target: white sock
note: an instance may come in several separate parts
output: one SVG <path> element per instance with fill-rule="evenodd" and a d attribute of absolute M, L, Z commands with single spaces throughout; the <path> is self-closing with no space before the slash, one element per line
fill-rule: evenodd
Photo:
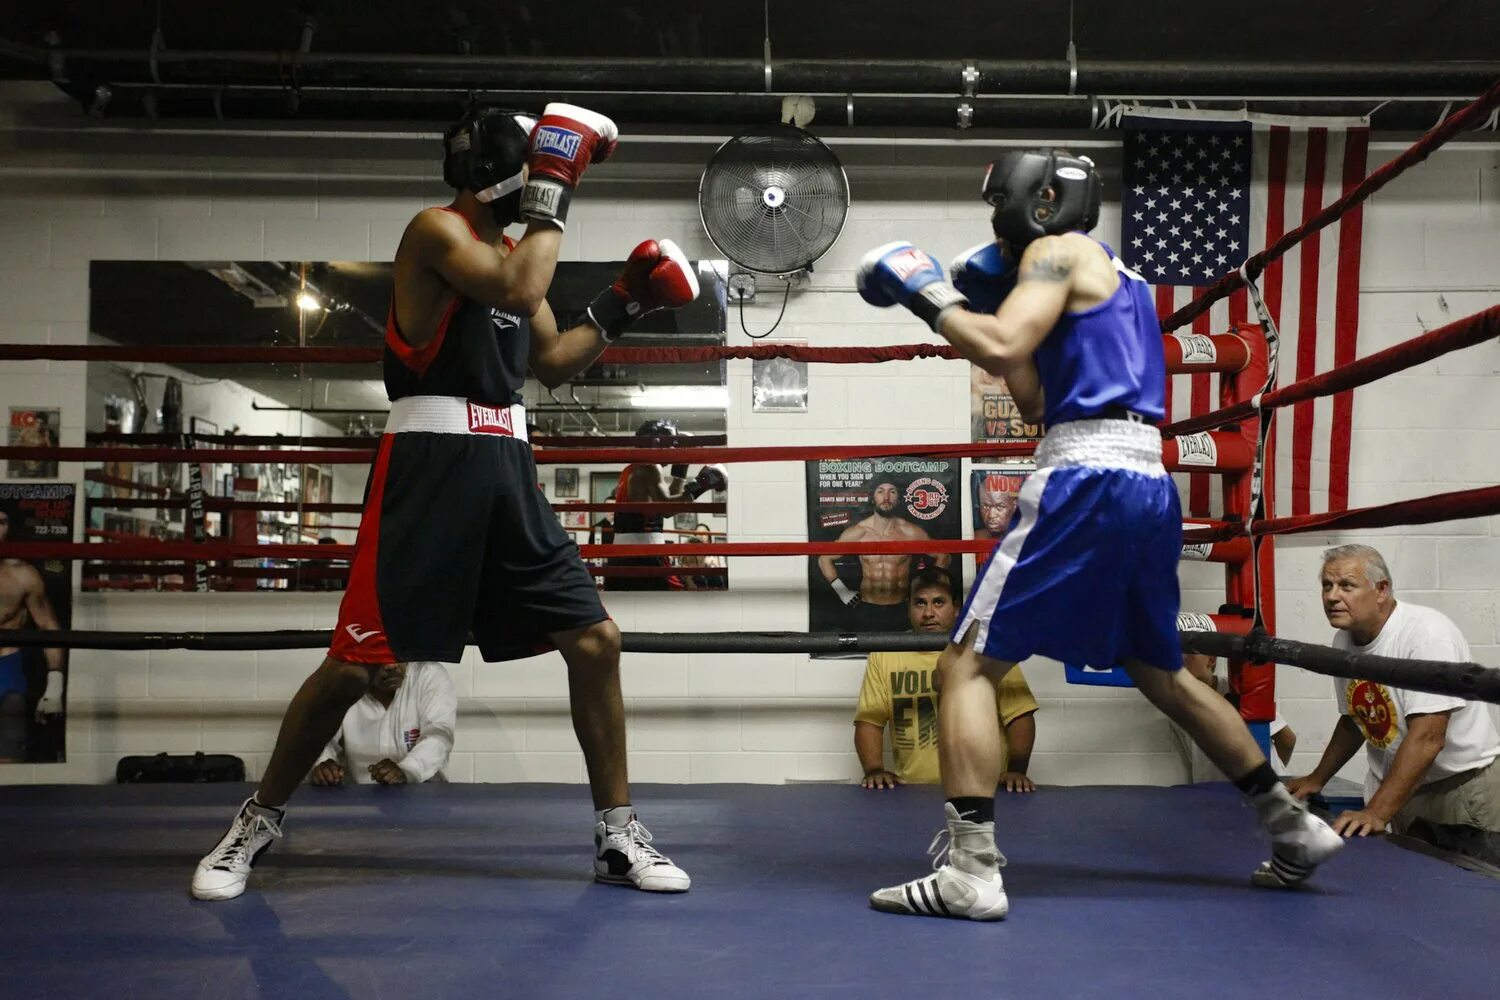
<path fill-rule="evenodd" d="M 623 805 L 595 811 L 596 822 L 603 822 L 607 827 L 618 828 L 625 828 L 634 817 L 633 808 L 630 804 Z"/>

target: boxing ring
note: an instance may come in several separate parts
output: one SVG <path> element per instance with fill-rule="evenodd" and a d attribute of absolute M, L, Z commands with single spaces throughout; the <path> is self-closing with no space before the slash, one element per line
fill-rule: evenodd
<path fill-rule="evenodd" d="M 1267 850 L 1229 787 L 1064 787 L 1001 801 L 1000 834 L 1015 911 L 1002 925 L 892 918 L 864 907 L 869 889 L 910 876 L 915 846 L 931 834 L 942 793 L 918 786 L 887 796 L 848 785 L 637 785 L 635 797 L 696 884 L 686 896 L 663 898 L 593 885 L 575 820 L 589 809 L 584 785 L 506 784 L 302 790 L 288 837 L 258 870 L 250 892 L 234 903 L 194 904 L 185 891 L 191 866 L 246 788 L 226 785 L 0 787 L 0 858 L 4 858 L 4 980 L 9 995 L 386 995 L 404 992 L 514 996 L 905 996 L 938 990 L 1071 997 L 1306 995 L 1332 989 L 1373 997 L 1489 993 L 1494 977 L 1493 928 L 1500 925 L 1500 878 L 1376 838 L 1355 841 L 1306 888 L 1282 893 L 1253 889 L 1246 878 Z M 1364 385 L 1443 354 L 1500 337 L 1499 305 L 1315 377 L 1276 387 L 1274 325 L 1268 316 L 1207 336 L 1212 351 L 1191 351 L 1179 330 L 1298 241 L 1330 223 L 1500 103 L 1500 83 L 1302 226 L 1163 322 L 1170 372 L 1218 372 L 1220 410 L 1161 428 L 1168 470 L 1220 477 L 1225 517 L 1188 526 L 1186 548 L 1227 568 L 1224 608 L 1185 625 L 1183 648 L 1232 657 L 1231 682 L 1247 724 L 1264 724 L 1274 713 L 1275 662 L 1500 702 L 1500 671 L 1490 667 L 1357 657 L 1276 637 L 1272 538 L 1286 534 L 1421 523 L 1500 514 L 1500 484 L 1331 514 L 1274 517 L 1264 442 L 1276 409 Z M 87 559 L 85 579 L 172 574 L 182 590 L 208 579 L 275 575 L 258 566 L 237 574 L 234 559 L 348 560 L 351 547 L 136 541 L 104 537 L 86 543 L 0 542 L 0 557 Z M 137 435 L 60 448 L 0 447 L 0 457 L 65 461 L 368 463 L 375 441 L 347 439 L 150 440 Z M 899 455 L 969 457 L 1028 456 L 1032 444 L 769 447 L 599 445 L 598 440 L 540 441 L 537 464 L 795 461 Z M 894 634 L 626 633 L 627 652 L 797 652 L 935 648 L 943 638 Z M 378 348 L 137 348 L 0 345 L 0 359 L 375 362 Z M 79 648 L 310 649 L 327 644 L 326 631 L 275 632 L 16 632 L 14 642 Z M 930 345 L 846 349 L 763 344 L 682 349 L 610 347 L 603 361 L 659 362 L 781 357 L 820 363 L 891 363 L 955 353 Z M 713 542 L 693 554 L 726 557 L 988 552 L 988 541 L 881 543 Z M 660 556 L 661 545 L 584 545 L 584 558 Z M 609 504 L 567 509 L 722 512 L 722 506 Z M 104 501 L 142 507 L 193 501 L 166 495 Z M 327 513 L 358 513 L 358 505 L 325 504 Z M 312 578 L 340 579 L 343 570 L 324 566 Z M 257 507 L 212 499 L 224 512 Z"/>
<path fill-rule="evenodd" d="M 1072 998 L 1310 996 L 1334 989 L 1369 998 L 1487 995 L 1494 978 L 1493 929 L 1500 921 L 1500 882 L 1376 839 L 1355 842 L 1303 892 L 1255 890 L 1245 876 L 1265 855 L 1246 810 L 1228 786 L 1054 788 L 1000 802 L 1013 915 L 999 924 L 893 918 L 864 906 L 869 887 L 906 878 L 941 806 L 940 790 L 915 786 L 889 796 L 850 786 L 644 785 L 636 796 L 695 883 L 689 894 L 664 897 L 593 884 L 576 819 L 590 808 L 583 785 L 427 785 L 404 787 L 306 788 L 294 800 L 295 820 L 244 896 L 230 903 L 194 903 L 186 892 L 187 874 L 245 788 L 209 785 L 0 788 L 0 851 L 5 859 L 4 982 L 7 996 L 400 996 L 732 998 L 963 995 Z"/>

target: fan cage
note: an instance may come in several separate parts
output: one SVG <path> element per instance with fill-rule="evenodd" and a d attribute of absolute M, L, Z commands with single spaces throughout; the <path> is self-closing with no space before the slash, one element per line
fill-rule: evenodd
<path fill-rule="evenodd" d="M 772 125 L 734 136 L 719 147 L 706 165 L 699 186 L 700 218 L 710 239 L 719 252 L 746 271 L 783 276 L 807 270 L 836 243 L 847 219 L 849 200 L 848 180 L 840 163 L 828 147 L 811 134 L 790 125 Z"/>

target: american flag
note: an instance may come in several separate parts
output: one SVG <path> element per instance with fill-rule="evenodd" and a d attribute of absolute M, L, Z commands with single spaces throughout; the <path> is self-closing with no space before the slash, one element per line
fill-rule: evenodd
<path fill-rule="evenodd" d="M 1309 218 L 1366 176 L 1368 129 L 1361 121 L 1243 117 L 1215 121 L 1212 113 L 1154 112 L 1136 109 L 1125 114 L 1121 255 L 1124 261 L 1154 285 L 1158 312 L 1163 318 L 1187 303 L 1213 281 Z M 1357 206 L 1337 223 L 1309 237 L 1268 268 L 1259 285 L 1280 333 L 1279 386 L 1355 360 L 1357 346 L 1362 210 Z M 1276 515 L 1347 509 L 1353 397 L 1350 392 L 1280 410 L 1271 444 L 1275 457 Z M 1214 375 L 1171 376 L 1166 400 L 1169 422 L 1217 408 Z M 1178 333 L 1224 332 L 1232 322 L 1257 322 L 1242 288 Z M 1188 486 L 1188 513 L 1201 517 L 1221 513 L 1219 491 L 1200 475 Z"/>

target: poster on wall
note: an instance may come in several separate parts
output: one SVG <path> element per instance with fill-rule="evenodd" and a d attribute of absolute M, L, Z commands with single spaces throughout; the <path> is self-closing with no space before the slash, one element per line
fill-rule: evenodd
<path fill-rule="evenodd" d="M 68 560 L 0 560 L 0 718 L 0 762 L 50 763 L 66 760 L 65 732 L 68 650 L 62 647 L 18 647 L 5 644 L 6 629 L 67 629 L 71 627 L 72 567 Z M 27 542 L 66 542 L 72 540 L 77 487 L 71 484 L 0 483 L 0 541 Z"/>
<path fill-rule="evenodd" d="M 1014 442 L 1041 439 L 1044 428 L 1039 424 L 1027 423 L 1023 418 L 1002 377 L 990 375 L 975 365 L 970 365 L 971 440 L 976 443 Z"/>
<path fill-rule="evenodd" d="M 815 461 L 806 463 L 808 540 L 854 542 L 953 540 L 961 538 L 960 459 L 890 458 Z M 907 593 L 912 573 L 932 565 L 950 572 L 957 596 L 963 593 L 962 560 L 949 554 L 926 554 L 919 551 L 911 554 L 824 556 L 809 557 L 809 629 L 814 632 L 839 631 L 908 631 Z"/>
<path fill-rule="evenodd" d="M 60 410 L 25 407 L 10 407 L 7 443 L 19 447 L 57 447 L 59 443 Z M 44 459 L 13 459 L 8 461 L 7 476 L 18 479 L 48 479 L 58 477 L 59 467 L 56 461 Z"/>
<path fill-rule="evenodd" d="M 1012 527 L 1019 492 L 1028 475 L 1036 470 L 1031 463 L 1015 463 L 994 467 L 971 469 L 971 499 L 970 514 L 973 539 L 999 543 Z M 976 558 L 976 572 L 981 569 L 989 558 L 988 554 L 978 554 Z"/>
<path fill-rule="evenodd" d="M 765 360 L 752 360 L 752 408 L 754 412 L 806 412 L 808 405 L 808 375 L 806 363 L 778 357 Z"/>

